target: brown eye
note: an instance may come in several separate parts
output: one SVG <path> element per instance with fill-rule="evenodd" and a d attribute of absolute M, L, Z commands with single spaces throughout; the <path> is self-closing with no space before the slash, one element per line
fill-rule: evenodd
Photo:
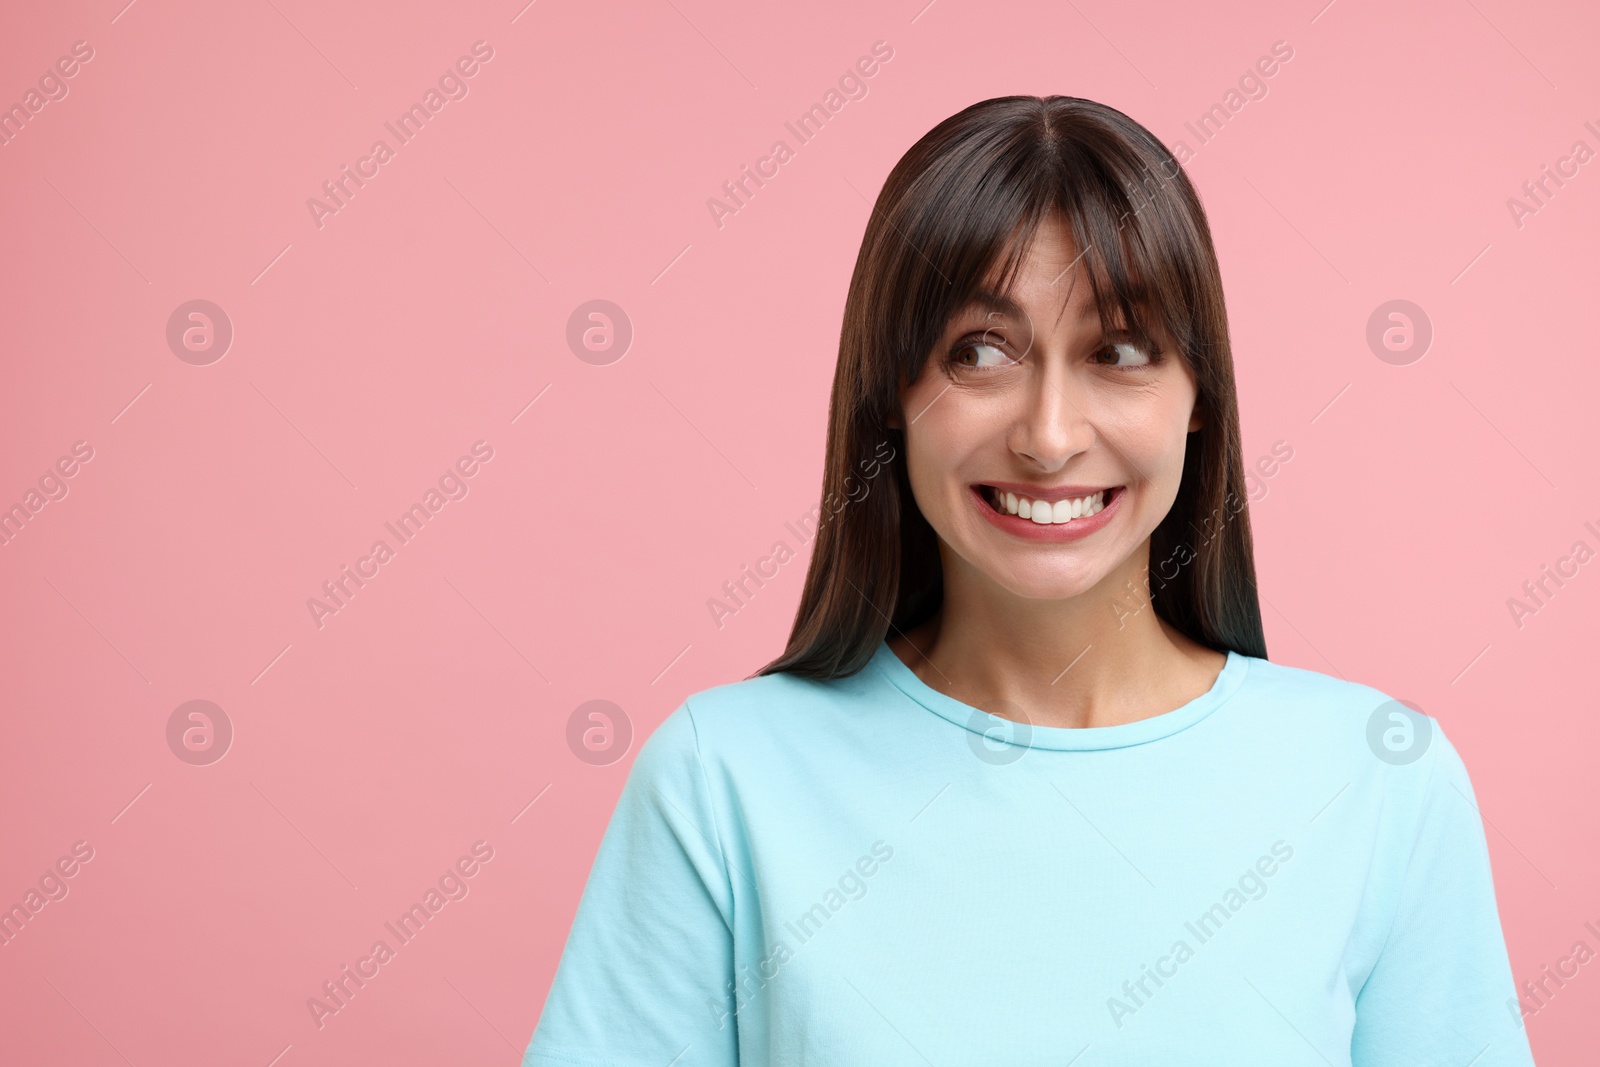
<path fill-rule="evenodd" d="M 1148 350 L 1132 342 L 1125 341 L 1107 345 L 1099 354 L 1111 353 L 1113 360 L 1103 365 L 1122 367 L 1147 366 L 1155 362 Z"/>
<path fill-rule="evenodd" d="M 1001 348 L 980 339 L 967 339 L 958 343 L 951 353 L 952 362 L 965 367 L 980 369 L 1009 365 L 1015 362 L 1007 356 Z"/>

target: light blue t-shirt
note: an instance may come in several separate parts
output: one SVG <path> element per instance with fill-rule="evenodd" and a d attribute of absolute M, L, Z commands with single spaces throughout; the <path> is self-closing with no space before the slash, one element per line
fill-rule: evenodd
<path fill-rule="evenodd" d="M 1210 691 L 1176 710 L 1125 724 L 1092 728 L 1032 727 L 986 714 L 929 687 L 883 643 L 860 673 L 826 682 L 773 674 L 694 693 L 642 745 L 603 838 L 524 1067 L 727 1067 L 732 1064 L 897 1067 L 1242 1067 L 1526 1067 L 1533 1062 L 1516 1003 L 1481 818 L 1464 764 L 1435 721 L 1367 686 L 1232 653 Z"/>

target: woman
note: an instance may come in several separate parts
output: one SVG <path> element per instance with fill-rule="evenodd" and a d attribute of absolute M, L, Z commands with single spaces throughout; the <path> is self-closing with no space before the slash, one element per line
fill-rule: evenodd
<path fill-rule="evenodd" d="M 1268 662 L 1257 601 L 1230 349 L 1219 272 L 1202 206 L 1176 161 L 1146 129 L 1093 101 L 1057 96 L 984 100 L 936 126 L 891 171 L 870 219 L 849 291 L 831 405 L 821 526 L 787 650 L 756 677 L 691 695 L 643 745 L 602 842 L 525 1065 L 1293 1065 L 1531 1065 L 1499 921 L 1483 830 L 1464 765 L 1434 720 L 1366 686 Z"/>

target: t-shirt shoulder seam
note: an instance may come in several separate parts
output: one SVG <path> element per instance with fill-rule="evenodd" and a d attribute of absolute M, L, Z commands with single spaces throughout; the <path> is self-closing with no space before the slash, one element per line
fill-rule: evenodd
<path fill-rule="evenodd" d="M 1429 745 L 1430 750 L 1424 757 L 1429 764 L 1427 775 L 1418 794 L 1418 808 L 1415 825 L 1410 836 L 1410 845 L 1405 864 L 1400 873 L 1398 894 L 1402 892 L 1412 868 L 1426 815 L 1426 807 L 1431 788 L 1441 759 L 1439 745 Z M 1383 941 L 1374 959 L 1380 959 L 1387 949 L 1399 917 L 1400 907 L 1397 899 Z M 1440 732 L 1437 720 L 1429 716 L 1433 724 L 1432 728 L 1436 733 Z M 1370 976 L 1370 972 L 1363 982 L 1363 991 Z"/>
<path fill-rule="evenodd" d="M 694 712 L 692 697 L 686 696 L 684 700 L 684 708 L 691 727 L 696 768 L 705 791 L 713 838 L 717 848 L 718 856 L 722 863 L 729 909 L 728 923 L 730 935 L 734 928 L 733 913 L 735 898 L 728 855 L 721 834 L 721 825 L 714 792 L 710 786 L 709 777 L 706 773 L 702 750 L 700 728 Z"/>

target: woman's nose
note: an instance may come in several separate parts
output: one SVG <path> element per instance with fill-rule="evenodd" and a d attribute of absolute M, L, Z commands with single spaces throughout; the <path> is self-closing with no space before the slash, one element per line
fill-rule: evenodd
<path fill-rule="evenodd" d="M 1012 431 L 1011 449 L 1046 473 L 1052 473 L 1060 469 L 1075 455 L 1085 450 L 1094 440 L 1094 430 L 1084 406 L 1084 401 L 1067 376 L 1046 372 L 1035 376 L 1023 409 L 1019 414 Z"/>

